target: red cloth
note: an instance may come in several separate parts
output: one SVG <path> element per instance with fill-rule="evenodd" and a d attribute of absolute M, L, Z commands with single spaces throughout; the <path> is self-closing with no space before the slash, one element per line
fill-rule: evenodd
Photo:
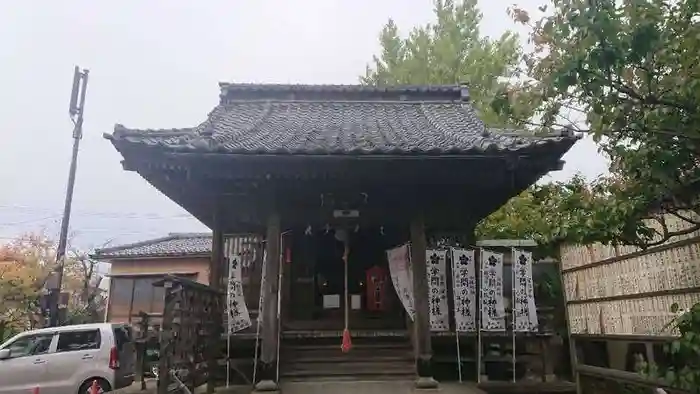
<path fill-rule="evenodd" d="M 351 335 L 348 329 L 345 329 L 343 333 L 341 349 L 344 353 L 346 353 L 350 351 L 352 347 Z"/>

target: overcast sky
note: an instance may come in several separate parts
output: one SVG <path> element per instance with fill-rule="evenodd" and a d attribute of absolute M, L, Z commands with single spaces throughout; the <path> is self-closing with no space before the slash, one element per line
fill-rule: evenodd
<path fill-rule="evenodd" d="M 45 230 L 48 235 L 57 237 L 70 156 L 72 126 L 67 111 L 74 64 L 90 70 L 84 129 L 71 224 L 75 244 L 83 248 L 136 241 L 175 232 L 196 232 L 208 230 L 134 173 L 122 171 L 119 155 L 101 134 L 111 131 L 115 123 L 144 128 L 188 127 L 199 123 L 218 102 L 218 81 L 294 83 L 355 83 L 374 53 L 378 53 L 378 33 L 389 17 L 394 18 L 403 31 L 432 20 L 432 0 L 210 0 L 206 1 L 150 0 L 89 1 L 24 0 L 0 2 L 0 233 L 0 242 L 27 231 Z M 606 164 L 591 141 L 581 141 L 568 153 L 566 169 L 554 176 L 561 179 L 578 172 L 593 178 L 605 170 Z M 480 2 L 484 17 L 482 30 L 494 37 L 509 29 L 519 30 L 507 18 L 506 9 L 514 0 L 492 0 Z M 534 10 L 541 3 L 536 0 L 524 0 L 518 4 Z"/>

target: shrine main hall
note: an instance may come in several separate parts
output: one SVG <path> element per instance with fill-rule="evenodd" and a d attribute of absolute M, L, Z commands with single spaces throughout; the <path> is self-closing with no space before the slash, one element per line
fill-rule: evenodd
<path fill-rule="evenodd" d="M 275 85 L 220 83 L 220 101 L 202 123 L 183 129 L 136 129 L 118 125 L 107 137 L 122 156 L 124 170 L 133 171 L 214 231 L 208 286 L 222 290 L 227 282 L 230 256 L 225 239 L 235 235 L 256 241 L 250 244 L 243 270 L 244 301 L 251 315 L 260 315 L 259 324 L 243 330 L 259 340 L 255 378 L 258 389 L 275 389 L 280 378 L 280 358 L 289 357 L 292 364 L 296 353 L 285 353 L 285 340 L 332 340 L 334 352 L 341 354 L 339 332 L 349 328 L 355 348 L 346 355 L 361 354 L 363 335 L 388 344 L 384 349 L 405 346 L 412 355 L 404 371 L 417 378 L 418 387 L 436 387 L 426 271 L 426 250 L 446 245 L 475 246 L 474 229 L 479 222 L 549 172 L 561 169 L 563 156 L 578 138 L 569 132 L 538 136 L 526 131 L 490 129 L 480 119 L 470 100 L 467 85 L 434 86 Z M 391 283 L 386 250 L 410 244 L 411 290 L 426 297 L 415 297 L 413 320 L 408 317 Z M 399 361 L 374 367 L 391 370 Z M 397 341 L 395 333 L 406 333 L 404 342 Z M 454 318 L 450 315 L 447 328 L 454 329 Z M 369 359 L 382 353 L 369 351 Z"/>

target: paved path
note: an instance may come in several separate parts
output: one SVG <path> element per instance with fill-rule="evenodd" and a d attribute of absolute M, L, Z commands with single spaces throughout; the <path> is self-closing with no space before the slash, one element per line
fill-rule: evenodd
<path fill-rule="evenodd" d="M 281 383 L 282 394 L 439 394 L 485 394 L 485 392 L 475 387 L 477 386 L 470 384 L 448 383 L 441 383 L 439 388 L 431 390 L 421 389 L 423 390 L 415 389 L 413 381 L 346 381 L 336 382 L 325 381 L 321 382 L 293 382 Z"/>
<path fill-rule="evenodd" d="M 439 388 L 435 390 L 415 390 L 413 381 L 316 381 L 314 382 L 281 382 L 281 394 L 485 394 L 485 392 L 477 388 L 474 384 L 468 383 L 461 384 L 457 383 L 441 383 Z M 114 394 L 155 394 L 155 381 L 150 381 L 146 391 L 140 391 L 140 385 L 134 385 L 125 389 L 119 390 Z M 251 394 L 250 386 L 235 386 L 227 389 L 219 386 L 216 391 L 217 394 Z M 205 393 L 205 387 L 195 390 L 196 394 Z"/>

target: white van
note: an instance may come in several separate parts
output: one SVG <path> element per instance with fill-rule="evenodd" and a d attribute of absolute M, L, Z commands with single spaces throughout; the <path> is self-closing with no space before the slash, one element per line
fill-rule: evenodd
<path fill-rule="evenodd" d="M 99 323 L 101 324 L 72 325 L 28 331 L 17 335 L 0 345 L 0 394 L 29 394 L 38 388 L 40 394 L 89 394 L 93 380 L 97 380 L 100 392 L 106 392 L 129 386 L 134 382 L 135 362 L 135 349 L 130 326 L 122 324 Z"/>

